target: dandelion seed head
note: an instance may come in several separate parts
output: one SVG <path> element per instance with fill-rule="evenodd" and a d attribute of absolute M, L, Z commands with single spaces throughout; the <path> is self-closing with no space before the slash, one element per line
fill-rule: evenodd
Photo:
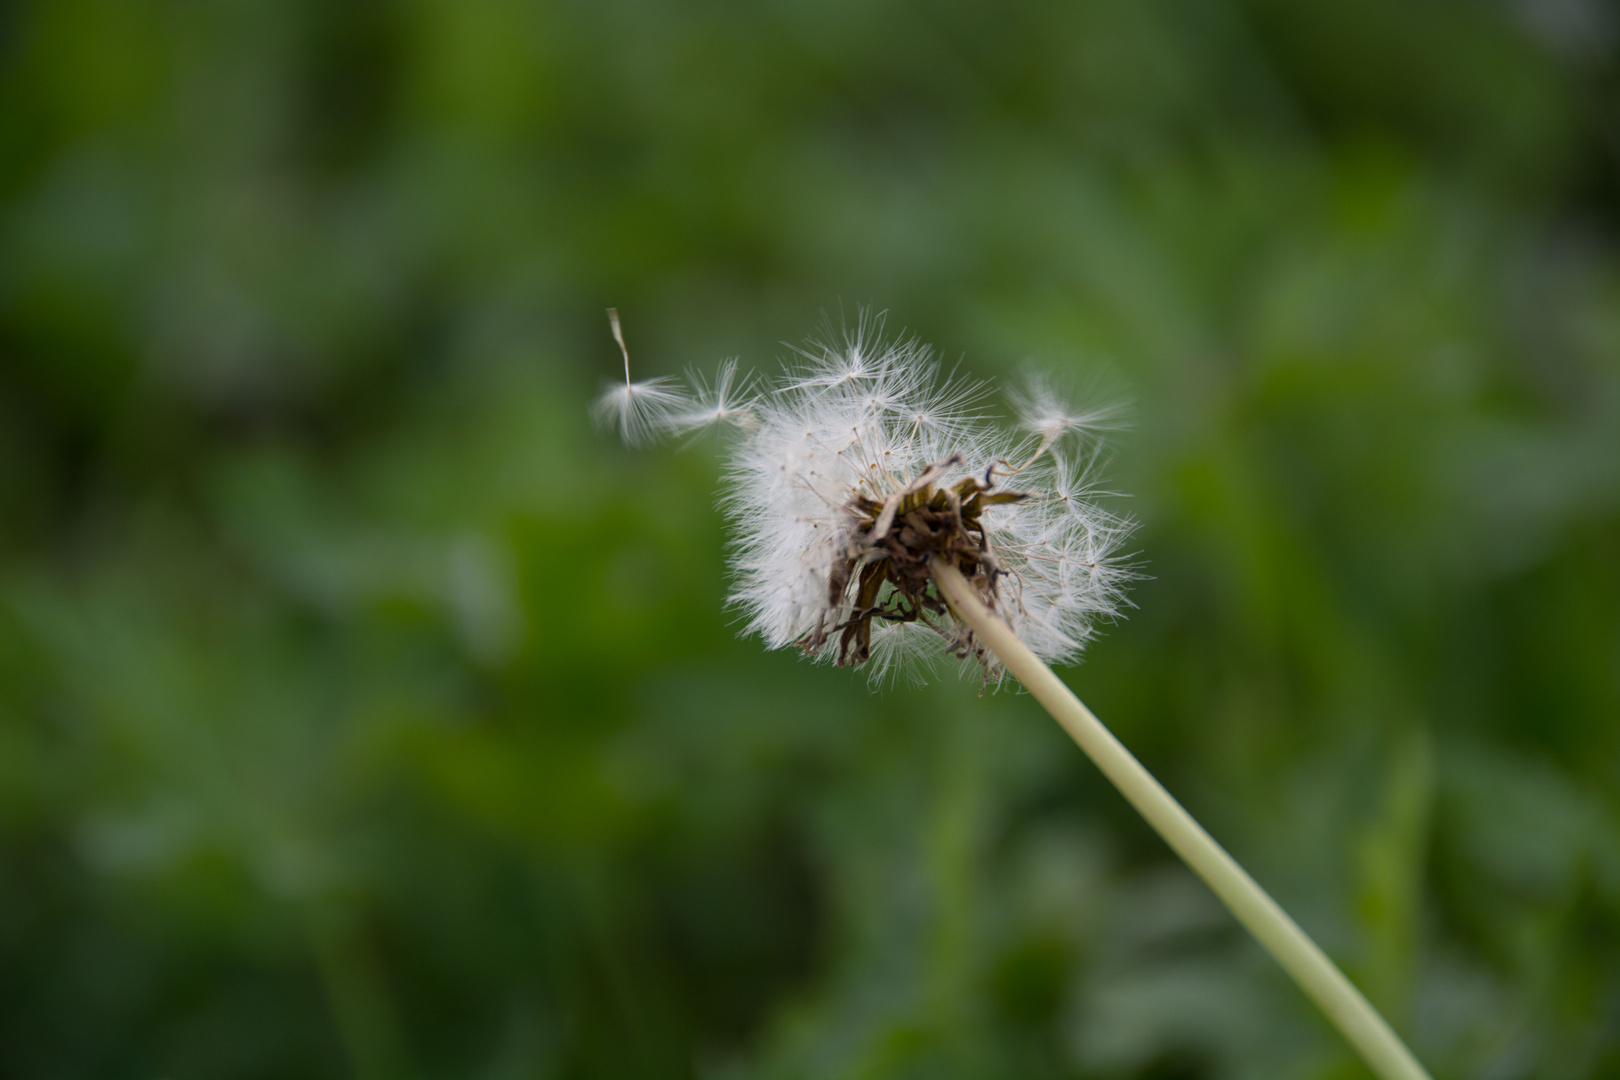
<path fill-rule="evenodd" d="M 825 334 L 799 349 L 778 380 L 739 377 L 735 360 L 723 363 L 712 380 L 693 375 L 693 392 L 644 409 L 629 423 L 616 395 L 613 413 L 626 437 L 726 425 L 732 434 L 721 505 L 731 524 L 732 603 L 769 648 L 795 646 L 814 659 L 868 668 L 874 682 L 922 678 L 953 657 L 992 680 L 1001 677 L 998 663 L 954 617 L 930 578 L 930 559 L 949 560 L 1037 655 L 1053 663 L 1073 660 L 1094 635 L 1097 622 L 1118 616 L 1132 572 L 1117 554 L 1132 525 L 1099 505 L 1100 450 L 1096 439 L 1065 440 L 1071 431 L 1092 431 L 1118 418 L 1114 411 L 1073 409 L 1042 377 L 1029 378 L 1015 402 L 1022 435 L 993 423 L 982 411 L 987 385 L 942 371 L 933 349 L 913 338 L 884 339 L 882 316 L 863 311 L 855 328 Z M 630 383 L 613 394 L 634 397 Z"/>

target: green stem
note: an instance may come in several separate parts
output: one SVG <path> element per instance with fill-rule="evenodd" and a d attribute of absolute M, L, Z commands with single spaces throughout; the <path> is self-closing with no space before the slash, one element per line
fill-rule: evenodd
<path fill-rule="evenodd" d="M 1428 1073 L 1365 997 L 1283 910 L 1179 804 L 1047 666 L 990 609 L 955 567 L 937 558 L 931 564 L 933 578 L 955 614 L 1047 710 L 1157 832 L 1203 880 L 1333 1022 L 1376 1075 L 1386 1080 L 1431 1080 Z"/>

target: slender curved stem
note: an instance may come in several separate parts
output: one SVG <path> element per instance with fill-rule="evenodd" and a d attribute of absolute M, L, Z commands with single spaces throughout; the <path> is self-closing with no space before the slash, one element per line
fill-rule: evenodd
<path fill-rule="evenodd" d="M 933 579 L 953 612 L 1006 667 L 1028 689 L 1176 853 L 1198 874 L 1344 1035 L 1376 1075 L 1386 1080 L 1431 1080 L 1427 1072 L 1373 1006 L 1299 926 L 1186 811 L 1046 665 L 988 607 L 955 567 L 937 558 L 931 564 Z"/>

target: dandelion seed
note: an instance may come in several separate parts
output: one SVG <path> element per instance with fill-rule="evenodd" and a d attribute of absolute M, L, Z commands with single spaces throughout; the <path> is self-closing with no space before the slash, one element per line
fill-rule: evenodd
<path fill-rule="evenodd" d="M 711 381 L 694 369 L 689 371 L 688 376 L 695 392 L 689 407 L 670 413 L 666 424 L 672 432 L 683 433 L 711 426 L 728 425 L 746 430 L 752 428 L 756 421 L 755 412 L 754 375 L 738 376 L 738 359 L 732 358 L 721 362 L 715 377 Z"/>
<path fill-rule="evenodd" d="M 631 380 L 629 357 L 616 308 L 609 308 L 608 313 L 613 336 L 623 353 L 624 385 L 610 384 L 593 405 L 592 414 L 598 425 L 605 428 L 616 428 L 627 445 L 638 446 L 651 442 L 670 428 L 670 421 L 690 405 L 689 399 L 675 387 L 675 381 L 665 375 L 636 383 Z"/>
<path fill-rule="evenodd" d="M 1126 410 L 1122 400 L 1114 395 L 1090 395 L 1098 400 L 1087 409 L 1079 411 L 1073 407 L 1068 396 L 1061 391 L 1048 373 L 1037 371 L 1029 371 L 1024 374 L 1023 385 L 1012 394 L 1011 398 L 1022 429 L 1038 437 L 1041 441 L 1036 457 L 1047 447 L 1072 433 L 1088 433 L 1094 435 L 1121 426 Z"/>

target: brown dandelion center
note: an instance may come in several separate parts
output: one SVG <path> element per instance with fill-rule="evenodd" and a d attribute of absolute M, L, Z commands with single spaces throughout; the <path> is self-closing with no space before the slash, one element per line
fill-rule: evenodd
<path fill-rule="evenodd" d="M 846 507 L 853 520 L 851 532 L 833 566 L 828 583 L 829 609 L 848 614 L 844 621 L 829 626 L 824 619 L 800 644 L 806 651 L 817 652 L 835 632 L 839 634 L 838 665 L 859 666 L 869 660 L 872 619 L 900 623 L 922 621 L 955 643 L 960 656 L 972 649 L 967 640 L 935 620 L 948 614 L 946 606 L 931 578 L 930 561 L 937 556 L 949 561 L 992 602 L 1001 571 L 980 518 L 987 507 L 1023 501 L 1030 493 L 994 490 L 995 464 L 981 476 L 970 476 L 944 487 L 935 485 L 948 471 L 963 464 L 959 454 L 946 460 L 932 465 L 883 502 L 858 492 Z M 846 596 L 852 579 L 856 584 L 853 608 L 846 608 Z"/>

